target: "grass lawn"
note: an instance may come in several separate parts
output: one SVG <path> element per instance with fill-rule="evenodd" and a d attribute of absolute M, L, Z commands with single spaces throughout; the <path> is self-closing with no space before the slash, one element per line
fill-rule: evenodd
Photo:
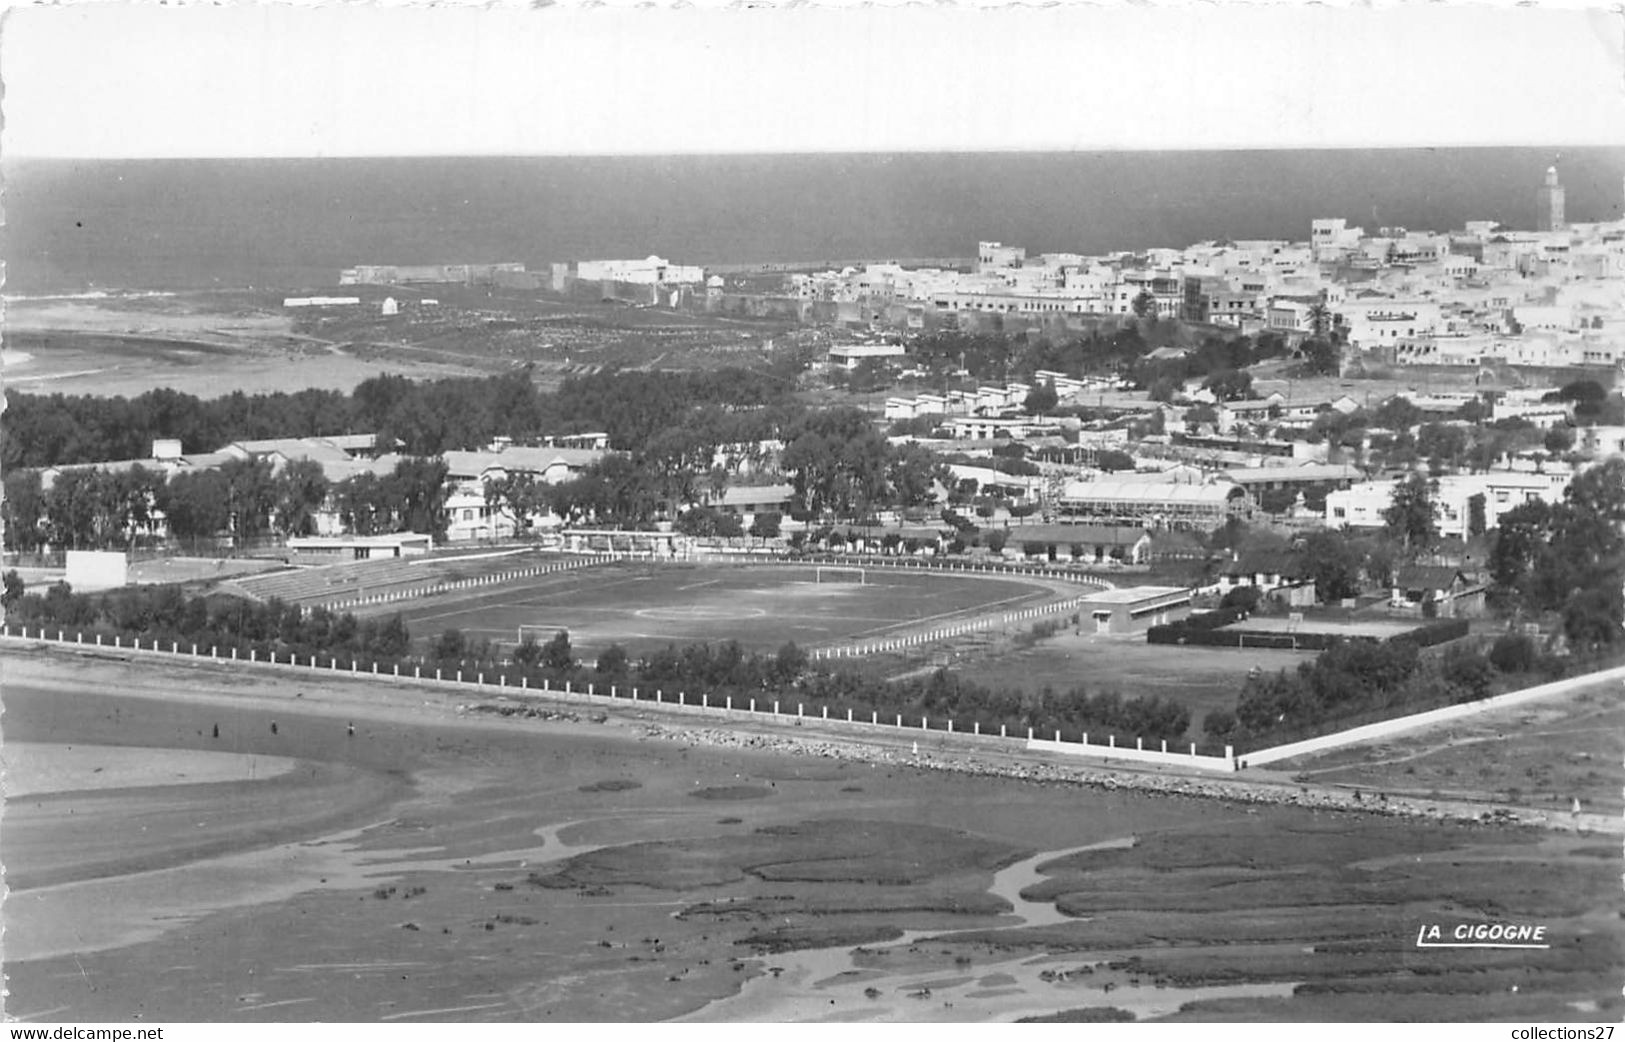
<path fill-rule="evenodd" d="M 869 569 L 866 583 L 817 582 L 811 566 L 687 565 L 624 563 L 542 576 L 464 596 L 415 601 L 401 612 L 413 636 L 425 641 L 452 627 L 471 637 L 514 643 L 521 624 L 544 641 L 559 629 L 567 630 L 576 653 L 591 653 L 618 642 L 635 657 L 665 646 L 734 639 L 753 651 L 771 652 L 789 640 L 805 647 L 883 635 L 904 626 L 1032 605 L 1054 597 L 1049 587 L 1011 576 L 996 578 L 949 573 Z"/>

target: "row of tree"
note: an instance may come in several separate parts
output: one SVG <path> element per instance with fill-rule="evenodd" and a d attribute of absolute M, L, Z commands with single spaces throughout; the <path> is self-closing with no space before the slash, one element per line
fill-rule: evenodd
<path fill-rule="evenodd" d="M 794 372 L 735 367 L 693 372 L 606 371 L 567 379 L 554 393 L 539 390 L 528 368 L 493 377 L 459 377 L 423 382 L 387 374 L 361 382 L 350 394 L 323 390 L 251 395 L 238 392 L 209 400 L 163 388 L 131 398 L 11 392 L 0 431 L 0 467 L 5 470 L 148 458 L 154 439 L 178 439 L 186 452 L 214 451 L 234 441 L 369 433 L 410 455 L 437 455 L 447 450 L 478 448 L 503 435 L 522 442 L 546 434 L 606 431 L 613 447 L 627 451 L 647 450 L 682 433 L 683 440 L 716 445 L 760 441 L 803 411 L 792 400 Z"/>
<path fill-rule="evenodd" d="M 888 720 L 901 713 L 908 721 L 956 719 L 965 730 L 978 721 L 986 733 L 1003 725 L 1011 734 L 1024 734 L 1027 727 L 1046 737 L 1058 729 L 1074 740 L 1087 731 L 1098 741 L 1110 734 L 1176 742 L 1184 737 L 1190 723 L 1190 712 L 1177 702 L 1154 695 L 1127 699 L 1112 691 L 1090 693 L 1080 685 L 1062 693 L 1047 687 L 1037 693 L 996 689 L 969 682 L 942 668 L 926 677 L 895 681 L 871 678 L 854 671 L 809 671 L 806 653 L 790 642 L 771 655 L 747 652 L 736 642 L 670 646 L 633 661 L 619 644 L 605 649 L 591 666 L 575 658 L 567 633 L 561 631 L 544 643 L 528 637 L 513 651 L 512 660 L 527 669 L 539 669 L 556 680 L 598 681 L 648 691 L 709 693 L 714 701 L 732 694 L 737 704 L 754 697 L 787 698 L 843 718 L 847 709 L 863 720 L 875 713 Z M 453 629 L 436 640 L 430 658 L 441 670 L 494 673 L 503 667 L 499 649 L 471 641 Z"/>
<path fill-rule="evenodd" d="M 1625 460 L 1612 459 L 1580 473 L 1570 483 L 1561 502 L 1552 505 L 1538 500 L 1520 505 L 1500 517 L 1489 559 L 1489 568 L 1498 600 L 1515 613 L 1561 613 L 1568 641 L 1582 649 L 1595 649 L 1625 642 L 1625 492 Z"/>
<path fill-rule="evenodd" d="M 4 517 L 6 549 L 28 552 L 46 545 L 60 549 L 129 549 L 153 534 L 160 514 L 171 537 L 183 540 L 210 540 L 225 534 L 239 546 L 265 535 L 302 536 L 315 532 L 317 513 L 332 495 L 347 529 L 361 535 L 398 531 L 445 532 L 445 464 L 437 459 L 406 458 L 385 475 L 362 474 L 331 485 L 317 462 L 293 460 L 278 473 L 263 459 L 231 460 L 216 468 L 171 474 L 137 464 L 119 469 L 69 469 L 57 474 L 47 490 L 37 469 L 7 473 L 0 513 Z"/>
<path fill-rule="evenodd" d="M 25 593 L 21 579 L 13 570 L 4 576 L 4 594 L 0 598 L 9 624 L 59 627 L 66 630 L 216 647 L 223 653 L 235 647 L 245 658 L 248 652 L 333 656 L 349 661 L 390 663 L 401 660 L 411 652 L 411 637 L 399 613 L 383 618 L 358 619 L 350 613 L 334 613 L 323 607 L 306 609 L 274 599 L 262 603 L 229 596 L 186 595 L 179 586 L 136 586 L 95 594 L 75 594 L 66 582 L 52 585 L 44 594 Z"/>

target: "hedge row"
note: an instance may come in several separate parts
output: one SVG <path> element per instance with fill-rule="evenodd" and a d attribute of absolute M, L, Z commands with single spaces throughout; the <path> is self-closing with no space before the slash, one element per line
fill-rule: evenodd
<path fill-rule="evenodd" d="M 1327 650 L 1346 640 L 1385 642 L 1374 637 L 1309 631 L 1294 633 L 1219 628 L 1236 622 L 1246 614 L 1240 609 L 1220 609 L 1173 623 L 1151 627 L 1147 632 L 1147 643 L 1155 644 L 1268 649 Z M 1425 648 L 1467 636 L 1470 624 L 1464 619 L 1444 619 L 1389 638 L 1388 642 L 1403 641 Z"/>
<path fill-rule="evenodd" d="M 1429 647 L 1464 637 L 1469 633 L 1470 626 L 1467 619 L 1453 618 L 1433 622 L 1393 638 L 1410 642 L 1421 648 Z"/>
<path fill-rule="evenodd" d="M 1194 634 L 1204 634 L 1240 620 L 1247 615 L 1242 608 L 1230 607 L 1191 615 L 1185 619 L 1171 623 L 1151 626 L 1147 631 L 1148 644 L 1209 643 L 1187 638 Z M 1235 642 L 1227 640 L 1217 643 L 1230 644 Z"/>

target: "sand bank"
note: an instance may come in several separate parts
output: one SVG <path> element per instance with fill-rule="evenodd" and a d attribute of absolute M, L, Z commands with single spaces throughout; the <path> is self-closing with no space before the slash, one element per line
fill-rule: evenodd
<path fill-rule="evenodd" d="M 7 742 L 0 750 L 0 767 L 4 772 L 3 789 L 8 798 L 51 793 L 240 781 L 266 780 L 291 771 L 298 762 L 295 758 L 222 752 L 34 742 Z"/>

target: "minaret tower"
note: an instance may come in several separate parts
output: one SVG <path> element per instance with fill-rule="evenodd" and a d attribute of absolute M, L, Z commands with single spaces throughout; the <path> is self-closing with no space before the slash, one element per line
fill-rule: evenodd
<path fill-rule="evenodd" d="M 1560 184 L 1557 168 L 1553 165 L 1547 169 L 1544 182 L 1537 194 L 1537 231 L 1560 231 L 1566 229 L 1565 212 L 1565 198 L 1564 187 Z"/>

